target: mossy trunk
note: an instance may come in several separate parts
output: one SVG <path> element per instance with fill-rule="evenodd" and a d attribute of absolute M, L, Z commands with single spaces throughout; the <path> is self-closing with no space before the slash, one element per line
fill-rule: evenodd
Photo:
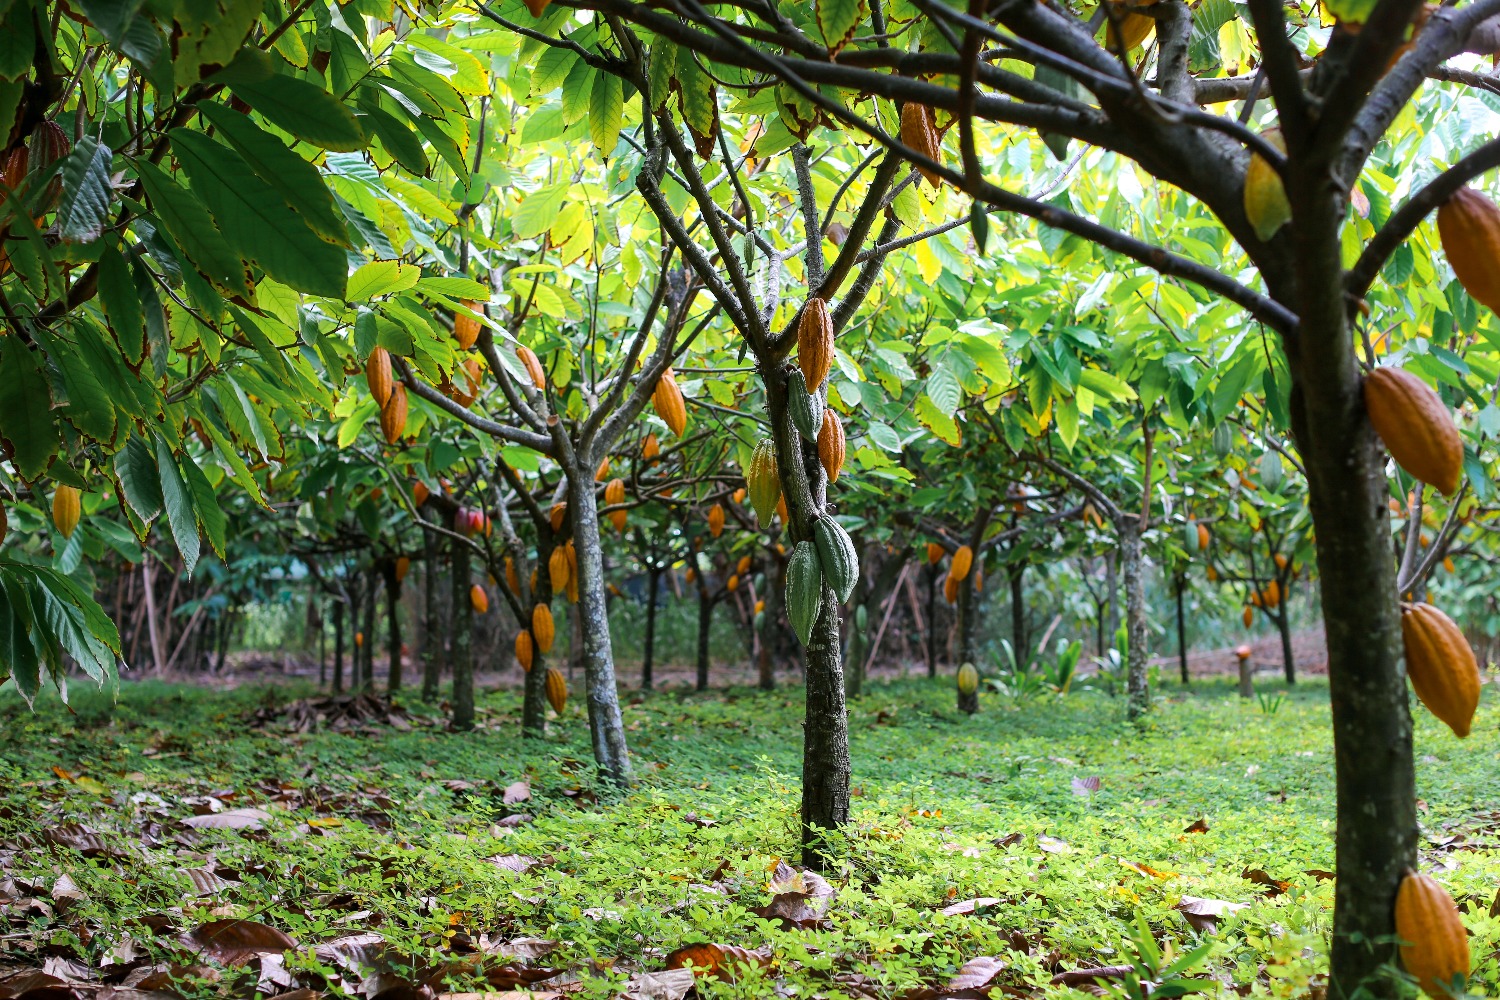
<path fill-rule="evenodd" d="M 393 693 L 400 690 L 402 683 L 402 636 L 399 618 L 400 588 L 401 584 L 397 582 L 395 565 L 392 560 L 385 565 L 383 574 L 387 603 L 386 613 L 388 629 L 388 691 Z"/>
<path fill-rule="evenodd" d="M 698 607 L 695 690 L 701 692 L 707 690 L 710 666 L 710 643 L 713 611 L 715 602 L 704 590 L 700 589 Z"/>
<path fill-rule="evenodd" d="M 579 601 L 577 610 L 581 625 L 589 724 L 594 755 L 600 774 L 608 782 L 622 787 L 630 783 L 631 769 L 619 701 L 609 626 L 593 469 L 581 466 L 568 470 L 568 499 L 579 572 Z"/>

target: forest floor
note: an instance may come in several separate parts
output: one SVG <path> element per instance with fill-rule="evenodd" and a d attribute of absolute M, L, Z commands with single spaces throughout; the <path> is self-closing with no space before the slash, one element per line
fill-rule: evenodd
<path fill-rule="evenodd" d="M 72 713 L 50 698 L 31 713 L 14 696 L 0 696 L 0 1000 L 167 1000 L 168 996 L 272 996 L 310 1000 L 318 993 L 401 1000 L 534 989 L 540 997 L 844 997 L 916 1000 L 945 997 L 1083 997 L 1172 964 L 1211 996 L 1320 997 L 1333 895 L 1333 796 L 1326 685 L 1316 680 L 1241 701 L 1225 680 L 1162 687 L 1147 726 L 1124 724 L 1122 702 L 1081 686 L 1069 695 L 1014 702 L 986 693 L 977 716 L 956 713 L 951 679 L 877 683 L 851 705 L 854 811 L 825 879 L 797 867 L 801 702 L 797 689 L 630 696 L 624 709 L 639 783 L 616 799 L 592 782 L 583 706 L 575 698 L 544 742 L 519 738 L 516 691 L 487 692 L 476 733 L 454 734 L 413 700 L 340 731 L 289 731 L 286 703 L 315 692 L 285 684 L 220 690 L 154 683 L 123 684 L 118 698 L 75 688 Z M 1487 694 L 1472 738 L 1461 742 L 1418 707 L 1416 717 L 1424 864 L 1458 899 L 1473 939 L 1476 994 L 1500 993 L 1500 919 L 1491 914 L 1500 878 L 1500 714 Z"/>

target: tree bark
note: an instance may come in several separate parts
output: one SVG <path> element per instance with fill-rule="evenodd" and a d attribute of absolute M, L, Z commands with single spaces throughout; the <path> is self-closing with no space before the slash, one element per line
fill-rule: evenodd
<path fill-rule="evenodd" d="M 365 575 L 365 584 L 363 596 L 364 609 L 363 614 L 364 644 L 359 651 L 361 663 L 358 690 L 367 692 L 373 688 L 373 658 L 375 642 L 376 616 L 376 604 L 375 595 L 378 583 L 377 571 L 373 562 Z"/>
<path fill-rule="evenodd" d="M 392 693 L 400 690 L 402 682 L 402 637 L 399 618 L 400 583 L 397 582 L 394 560 L 387 562 L 384 574 L 384 579 L 387 601 L 388 645 L 388 691 Z"/>
<path fill-rule="evenodd" d="M 700 692 L 707 690 L 710 666 L 710 642 L 713 612 L 715 603 L 705 590 L 700 589 L 698 607 L 697 644 L 695 689 Z"/>
<path fill-rule="evenodd" d="M 1290 625 L 1290 617 L 1286 603 L 1286 590 L 1284 582 L 1282 588 L 1283 597 L 1280 612 L 1275 619 L 1280 637 L 1283 657 L 1284 677 L 1287 684 L 1292 685 L 1296 683 L 1296 674 Z"/>
<path fill-rule="evenodd" d="M 545 656 L 538 646 L 533 653 L 533 665 L 524 678 L 522 725 L 523 736 L 530 738 L 545 738 L 547 731 L 546 713 L 548 706 L 545 690 L 546 667 Z M 531 607 L 540 604 L 551 605 L 553 592 L 550 576 L 550 557 L 556 543 L 550 534 L 550 527 L 544 532 L 539 525 L 538 533 L 541 540 L 537 551 L 536 586 L 530 593 Z M 523 595 L 527 591 L 529 580 L 521 578 L 523 567 L 517 564 L 518 582 Z M 522 622 L 520 628 L 529 628 L 529 622 Z"/>
<path fill-rule="evenodd" d="M 936 566 L 928 564 L 927 571 L 926 606 L 927 627 L 924 646 L 928 678 L 935 678 L 937 674 L 937 626 L 936 581 L 938 577 L 938 571 Z"/>
<path fill-rule="evenodd" d="M 1185 632 L 1184 592 L 1185 586 L 1185 574 L 1179 571 L 1175 576 L 1175 593 L 1177 636 L 1181 684 L 1189 685 L 1190 680 Z"/>
<path fill-rule="evenodd" d="M 451 637 L 451 663 L 453 680 L 451 728 L 456 731 L 468 731 L 474 727 L 475 709 L 473 674 L 472 643 L 473 608 L 469 594 L 470 582 L 470 553 L 468 547 L 457 538 L 452 543 L 452 605 L 453 625 Z"/>
<path fill-rule="evenodd" d="M 1143 551 L 1140 523 L 1134 514 L 1126 513 L 1120 518 L 1119 531 L 1123 582 L 1126 594 L 1127 634 L 1127 717 L 1135 721 L 1149 710 L 1147 627 L 1144 586 Z"/>
<path fill-rule="evenodd" d="M 435 533 L 424 530 L 424 575 L 423 638 L 422 649 L 423 667 L 422 700 L 430 704 L 438 699 L 444 657 L 444 638 L 439 626 L 439 588 L 440 570 Z"/>
<path fill-rule="evenodd" d="M 958 584 L 958 598 L 956 608 L 956 625 L 957 641 L 956 660 L 958 665 L 972 662 L 973 658 L 972 646 L 974 609 L 974 598 L 973 589 L 974 569 Z"/>
<path fill-rule="evenodd" d="M 337 695 L 342 693 L 343 682 L 345 618 L 346 609 L 345 602 L 336 598 L 334 608 L 335 649 L 332 682 L 332 694 Z"/>
<path fill-rule="evenodd" d="M 603 561 L 592 467 L 585 470 L 581 466 L 567 471 L 569 506 L 580 579 L 578 613 L 581 623 L 589 724 L 595 759 L 601 775 L 608 782 L 624 788 L 630 782 L 631 768 L 618 696 L 603 576 Z"/>
<path fill-rule="evenodd" d="M 1253 665 L 1250 657 L 1240 657 L 1237 664 L 1238 668 L 1238 696 L 1247 699 L 1254 697 L 1253 682 Z"/>
<path fill-rule="evenodd" d="M 651 691 L 653 686 L 654 647 L 659 585 L 662 570 L 654 563 L 648 567 L 647 608 L 642 666 L 641 687 L 642 691 Z"/>
<path fill-rule="evenodd" d="M 1115 643 L 1120 625 L 1118 558 L 1117 552 L 1105 555 L 1106 575 L 1107 640 L 1111 644 Z"/>
<path fill-rule="evenodd" d="M 1011 599 L 1012 639 L 1018 666 L 1024 666 L 1029 660 L 1029 639 L 1026 628 L 1024 596 L 1024 584 L 1025 564 L 1016 562 L 1007 566 L 1007 575 Z"/>

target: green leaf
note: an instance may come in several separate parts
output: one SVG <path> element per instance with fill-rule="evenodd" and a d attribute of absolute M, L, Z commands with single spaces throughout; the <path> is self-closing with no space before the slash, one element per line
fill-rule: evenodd
<path fill-rule="evenodd" d="M 347 282 L 347 260 L 343 250 L 319 238 L 239 154 L 199 133 L 177 128 L 170 133 L 173 148 L 192 182 L 194 192 L 204 201 L 231 246 L 263 268 L 270 276 L 294 289 L 341 299 Z"/>
<path fill-rule="evenodd" d="M 273 73 L 265 78 L 232 82 L 230 86 L 234 94 L 276 126 L 304 141 L 328 150 L 348 152 L 365 148 L 366 139 L 351 110 L 327 91 L 307 81 L 279 73 Z"/>
<path fill-rule="evenodd" d="M 856 29 L 868 15 L 867 0 L 815 0 L 815 16 L 830 57 L 835 56 L 852 38 Z"/>
<path fill-rule="evenodd" d="M 535 238 L 549 231 L 566 199 L 570 185 L 563 183 L 541 189 L 527 196 L 511 214 L 512 235 L 519 239 Z"/>
<path fill-rule="evenodd" d="M 365 122 L 387 151 L 407 172 L 420 176 L 427 174 L 430 168 L 430 163 L 419 138 L 411 128 L 396 116 L 369 102 L 362 102 L 362 110 L 365 115 Z"/>
<path fill-rule="evenodd" d="M 17 471 L 24 478 L 32 480 L 44 472 L 61 443 L 58 429 L 53 419 L 51 393 L 40 363 L 40 354 L 29 349 L 16 334 L 0 336 L 0 370 L 5 374 L 0 380 L 0 438 L 9 443 Z"/>
<path fill-rule="evenodd" d="M 367 301 L 377 296 L 405 290 L 414 286 L 420 277 L 420 269 L 417 265 L 402 264 L 397 261 L 374 261 L 361 266 L 349 277 L 346 298 L 350 303 Z"/>
<path fill-rule="evenodd" d="M 183 452 L 181 470 L 193 500 L 200 527 L 217 555 L 222 559 L 224 552 L 227 519 L 219 504 L 212 485 L 189 453 Z"/>
<path fill-rule="evenodd" d="M 591 139 L 601 155 L 607 159 L 613 152 L 618 142 L 623 116 L 624 99 L 623 94 L 623 83 L 619 77 L 611 73 L 600 73 L 595 76 L 589 111 L 589 125 Z"/>
<path fill-rule="evenodd" d="M 659 37 L 653 43 L 650 50 L 649 79 L 650 95 L 653 110 L 658 109 L 669 95 L 678 55 L 677 45 L 666 38 Z"/>
<path fill-rule="evenodd" d="M 443 296 L 462 299 L 488 300 L 490 296 L 490 289 L 488 285 L 473 279 L 462 277 L 451 276 L 447 277 L 423 277 L 414 286 L 420 291 Z"/>
<path fill-rule="evenodd" d="M 113 194 L 110 182 L 110 166 L 113 154 L 109 147 L 86 135 L 78 141 L 61 165 L 62 195 L 58 207 L 58 223 L 63 240 L 87 243 L 99 238 L 107 219 Z"/>
<path fill-rule="evenodd" d="M 115 456 L 114 471 L 126 501 L 139 519 L 144 523 L 148 523 L 161 513 L 163 501 L 158 470 L 150 448 L 139 438 L 133 436 Z"/>
<path fill-rule="evenodd" d="M 941 411 L 927 394 L 923 393 L 917 399 L 914 410 L 917 419 L 940 439 L 954 447 L 959 447 L 961 443 L 961 436 L 957 423 L 950 414 Z"/>
<path fill-rule="evenodd" d="M 13 80 L 24 76 L 31 67 L 36 44 L 34 31 L 33 6 L 31 0 L 12 0 L 0 23 L 0 80 Z"/>
<path fill-rule="evenodd" d="M 1097 369 L 1083 369 L 1079 375 L 1077 384 L 1112 401 L 1127 401 L 1135 398 L 1136 394 L 1129 384 L 1115 376 Z"/>
<path fill-rule="evenodd" d="M 35 613 L 31 603 L 31 588 L 26 580 L 20 577 L 18 571 L 0 569 L 0 617 L 0 681 L 8 675 L 12 677 L 18 691 L 29 705 L 39 691 L 41 683 L 38 647 L 31 636 L 35 628 Z"/>
<path fill-rule="evenodd" d="M 228 244 L 204 205 L 196 196 L 156 165 L 143 160 L 137 164 L 141 180 L 157 217 L 185 256 L 206 279 L 224 294 L 248 297 L 253 294 L 252 277 L 244 261 Z"/>
<path fill-rule="evenodd" d="M 154 441 L 162 496 L 173 536 L 183 560 L 185 574 L 191 576 L 200 555 L 200 539 L 195 507 L 169 445 L 158 435 Z"/>
<path fill-rule="evenodd" d="M 61 378 L 68 404 L 58 412 L 82 433 L 106 445 L 112 444 L 116 426 L 114 406 L 109 393 L 101 382 L 101 373 L 96 370 L 90 356 L 73 343 L 44 328 L 37 328 L 33 335 L 46 352 L 53 368 Z"/>
<path fill-rule="evenodd" d="M 146 351 L 145 325 L 140 302 L 129 267 L 121 253 L 113 247 L 108 247 L 101 255 L 98 265 L 98 285 L 100 302 L 111 332 L 127 363 L 138 368 L 142 362 Z"/>
<path fill-rule="evenodd" d="M 924 386 L 925 392 L 939 411 L 950 416 L 956 412 L 962 400 L 962 389 L 952 370 L 945 363 L 934 363 L 931 372 Z"/>

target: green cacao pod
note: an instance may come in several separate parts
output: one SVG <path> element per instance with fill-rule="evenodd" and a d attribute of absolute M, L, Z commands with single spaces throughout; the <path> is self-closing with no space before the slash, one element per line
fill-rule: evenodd
<path fill-rule="evenodd" d="M 803 541 L 796 545 L 789 559 L 786 574 L 786 600 L 788 617 L 799 640 L 805 646 L 809 645 L 812 631 L 821 607 L 823 577 L 815 547 L 812 542 Z"/>
<path fill-rule="evenodd" d="M 1280 455 L 1268 448 L 1263 454 L 1259 464 L 1259 477 L 1261 486 L 1272 493 L 1278 491 L 1284 478 Z"/>
<path fill-rule="evenodd" d="M 825 516 L 817 519 L 814 525 L 814 538 L 824 576 L 840 602 L 846 602 L 854 590 L 859 574 L 857 553 L 847 532 L 830 517 Z"/>
<path fill-rule="evenodd" d="M 861 633 L 868 629 L 868 613 L 865 605 L 861 604 L 856 610 L 854 619 L 856 628 Z"/>
<path fill-rule="evenodd" d="M 774 443 L 770 438 L 759 441 L 753 453 L 746 478 L 749 498 L 762 528 L 769 526 L 776 513 L 777 505 L 781 498 L 781 487 Z"/>
<path fill-rule="evenodd" d="M 974 694 L 977 690 L 979 679 L 978 671 L 973 663 L 967 662 L 961 665 L 957 674 L 957 684 L 959 692 L 964 695 Z"/>
<path fill-rule="evenodd" d="M 789 398 L 788 407 L 790 417 L 799 434 L 808 442 L 815 443 L 824 421 L 823 414 L 825 405 L 821 396 L 814 393 L 809 393 L 803 373 L 799 370 L 793 372 L 789 378 L 788 387 Z"/>
<path fill-rule="evenodd" d="M 1226 457 L 1231 453 L 1234 441 L 1234 432 L 1229 422 L 1221 422 L 1214 430 L 1212 441 L 1213 450 L 1218 457 Z"/>

